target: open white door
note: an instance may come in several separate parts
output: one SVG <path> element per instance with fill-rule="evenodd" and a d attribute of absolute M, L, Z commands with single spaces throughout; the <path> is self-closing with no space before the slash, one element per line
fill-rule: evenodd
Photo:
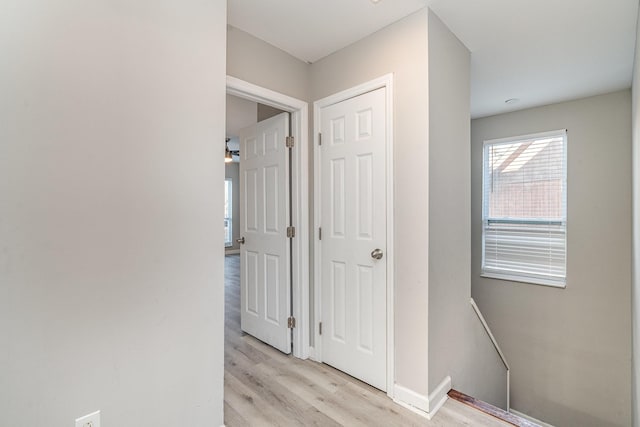
<path fill-rule="evenodd" d="M 322 143 L 320 147 L 321 235 L 320 245 L 322 346 L 322 361 L 383 390 L 387 389 L 387 326 L 386 187 L 386 88 L 381 88 L 323 108 L 320 112 Z"/>
<path fill-rule="evenodd" d="M 289 222 L 289 149 L 285 146 L 289 130 L 289 113 L 283 113 L 240 131 L 240 175 L 241 197 L 240 205 L 241 255 L 241 329 L 288 355 L 291 351 L 291 331 L 287 324 L 290 313 L 290 247 L 287 235 L 287 226 Z"/>

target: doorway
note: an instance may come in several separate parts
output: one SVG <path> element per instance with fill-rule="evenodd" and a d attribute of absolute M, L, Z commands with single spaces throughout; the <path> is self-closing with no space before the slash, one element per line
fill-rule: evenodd
<path fill-rule="evenodd" d="M 309 269 L 308 182 L 307 170 L 308 158 L 308 106 L 306 102 L 260 87 L 233 77 L 227 76 L 227 94 L 246 100 L 256 102 L 264 106 L 287 112 L 290 116 L 290 133 L 293 138 L 291 150 L 290 175 L 290 225 L 295 228 L 295 235 L 291 240 L 291 263 L 290 267 L 291 279 L 291 311 L 293 320 L 291 334 L 291 341 L 293 345 L 293 355 L 298 358 L 307 359 L 309 354 L 309 322 L 308 318 L 309 296 Z"/>

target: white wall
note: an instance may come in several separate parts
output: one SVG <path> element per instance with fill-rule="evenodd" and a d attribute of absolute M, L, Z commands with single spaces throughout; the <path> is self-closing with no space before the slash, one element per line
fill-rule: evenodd
<path fill-rule="evenodd" d="M 611 94 L 485 118 L 472 121 L 472 293 L 504 351 L 511 367 L 511 408 L 558 426 L 629 426 L 631 422 L 631 221 L 631 100 L 629 90 Z M 484 140 L 568 128 L 567 289 L 481 278 L 481 190 L 482 146 Z"/>
<path fill-rule="evenodd" d="M 429 174 L 428 115 L 427 8 L 416 13 L 311 65 L 311 99 L 316 100 L 389 73 L 394 73 L 394 118 L 395 244 L 394 248 L 396 264 L 395 355 L 396 383 L 426 397 L 428 393 L 427 358 L 428 290 L 428 196 Z"/>
<path fill-rule="evenodd" d="M 429 389 L 432 394 L 446 376 L 451 376 L 453 388 L 495 405 L 506 409 L 506 369 L 470 304 L 471 288 L 470 263 L 471 245 L 470 145 L 470 52 L 433 12 L 429 12 L 428 30 L 429 92 L 429 234 L 429 292 L 428 296 L 429 306 Z"/>
<path fill-rule="evenodd" d="M 632 415 L 634 427 L 640 427 L 640 103 L 640 25 L 637 29 L 632 89 L 632 158 L 633 192 L 632 196 L 633 212 L 633 232 L 632 289 L 632 322 L 633 344 L 632 377 Z"/>
<path fill-rule="evenodd" d="M 0 426 L 71 426 L 75 418 L 100 408 L 104 426 L 217 426 L 223 423 L 223 244 L 222 211 L 223 150 L 224 122 L 225 2 L 202 2 L 74 0 L 6 0 L 0 14 L 0 240 Z"/>

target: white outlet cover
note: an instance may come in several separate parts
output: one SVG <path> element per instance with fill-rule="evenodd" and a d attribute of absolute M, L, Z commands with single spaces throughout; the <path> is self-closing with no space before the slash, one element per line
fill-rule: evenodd
<path fill-rule="evenodd" d="M 75 420 L 75 427 L 100 427 L 100 411 L 97 411 L 79 418 Z"/>

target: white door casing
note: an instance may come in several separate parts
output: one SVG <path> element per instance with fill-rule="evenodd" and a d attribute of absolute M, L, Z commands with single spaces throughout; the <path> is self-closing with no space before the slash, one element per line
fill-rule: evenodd
<path fill-rule="evenodd" d="M 244 241 L 241 245 L 241 329 L 287 354 L 291 353 L 291 332 L 286 323 L 291 311 L 290 270 L 290 247 L 286 232 L 289 221 L 289 154 L 285 144 L 289 129 L 289 113 L 283 113 L 240 131 L 240 182 L 241 190 L 240 213 L 240 234 Z"/>
<path fill-rule="evenodd" d="M 386 173 L 387 109 L 387 88 L 383 87 L 321 108 L 319 114 L 322 143 L 319 150 L 320 205 L 319 209 L 322 237 L 319 242 L 320 256 L 320 288 L 322 333 L 321 337 L 322 361 L 383 390 L 387 389 L 387 181 Z M 372 252 L 377 249 L 383 252 L 382 259 L 374 259 Z"/>

